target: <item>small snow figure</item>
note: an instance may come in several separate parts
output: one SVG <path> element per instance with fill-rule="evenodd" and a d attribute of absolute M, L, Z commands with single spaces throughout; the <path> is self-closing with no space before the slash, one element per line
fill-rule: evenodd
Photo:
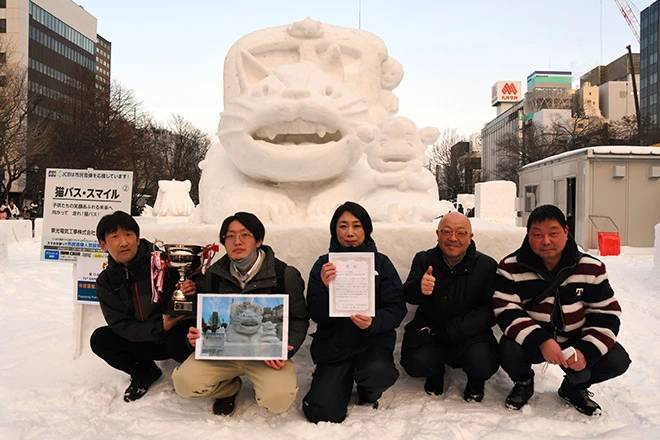
<path fill-rule="evenodd" d="M 160 217 L 177 216 L 191 216 L 195 206 L 189 195 L 191 184 L 190 180 L 180 181 L 173 180 L 169 181 L 165 180 L 159 180 L 159 189 L 153 209 L 153 214 Z"/>
<path fill-rule="evenodd" d="M 425 145 L 431 145 L 438 137 L 438 129 L 431 127 L 418 129 L 412 121 L 406 118 L 398 116 L 387 119 L 378 125 L 379 130 L 374 141 L 369 144 L 366 151 L 368 164 L 374 172 L 373 177 L 376 189 L 367 195 L 362 201 L 373 214 L 373 218 L 378 221 L 429 221 L 443 213 L 439 206 L 437 187 L 432 174 L 423 166 Z"/>

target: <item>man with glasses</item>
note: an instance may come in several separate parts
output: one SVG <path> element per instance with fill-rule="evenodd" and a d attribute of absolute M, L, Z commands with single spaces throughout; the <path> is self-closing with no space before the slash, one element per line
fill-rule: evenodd
<path fill-rule="evenodd" d="M 428 395 L 439 395 L 443 393 L 445 364 L 464 370 L 468 378 L 462 398 L 467 402 L 480 402 L 484 396 L 484 384 L 498 369 L 497 344 L 492 332 L 494 318 L 491 305 L 497 263 L 490 257 L 477 251 L 474 241 L 470 221 L 460 212 L 452 212 L 442 218 L 436 230 L 438 246 L 418 253 L 414 257 L 409 275 L 403 287 L 407 303 L 418 305 L 414 319 L 406 325 L 402 346 L 401 364 L 410 376 L 426 378 L 424 388 Z"/>
<path fill-rule="evenodd" d="M 298 270 L 276 258 L 272 248 L 263 244 L 265 230 L 261 221 L 252 213 L 238 212 L 223 221 L 220 231 L 220 241 L 226 249 L 226 255 L 209 267 L 205 277 L 198 282 L 197 291 L 212 293 L 277 294 L 288 294 L 289 298 L 289 360 L 268 360 L 264 361 L 250 360 L 195 360 L 194 352 L 172 375 L 175 391 L 183 397 L 214 397 L 213 412 L 218 415 L 230 415 L 234 410 L 236 397 L 241 387 L 241 376 L 247 377 L 253 384 L 257 403 L 274 413 L 281 413 L 287 410 L 295 399 L 298 390 L 295 367 L 290 359 L 302 345 L 307 332 L 309 321 L 304 295 L 304 282 Z M 200 336 L 200 330 L 191 326 L 187 337 L 193 347 Z"/>

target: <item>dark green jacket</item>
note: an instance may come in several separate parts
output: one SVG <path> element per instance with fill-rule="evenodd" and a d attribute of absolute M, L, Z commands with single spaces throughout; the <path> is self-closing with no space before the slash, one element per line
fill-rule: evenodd
<path fill-rule="evenodd" d="M 289 294 L 289 326 L 288 343 L 294 348 L 289 353 L 289 357 L 293 356 L 302 344 L 306 336 L 309 325 L 309 320 L 304 293 L 305 286 L 302 277 L 297 269 L 288 265 L 275 257 L 274 252 L 269 246 L 263 245 L 259 248 L 265 252 L 265 258 L 259 271 L 242 289 L 237 281 L 230 273 L 230 259 L 226 254 L 210 267 L 202 279 L 197 280 L 197 288 L 199 293 L 272 294 Z M 283 285 L 283 291 L 278 291 L 278 272 Z"/>

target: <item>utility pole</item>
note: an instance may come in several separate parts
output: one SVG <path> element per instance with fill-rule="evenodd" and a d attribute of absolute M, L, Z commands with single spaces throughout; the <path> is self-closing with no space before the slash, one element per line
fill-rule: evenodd
<path fill-rule="evenodd" d="M 642 132 L 641 117 L 638 98 L 637 88 L 635 76 L 635 72 L 632 55 L 631 46 L 627 44 L 626 48 L 628 52 L 628 57 L 630 65 L 631 77 L 632 82 L 634 99 L 636 114 L 639 138 L 641 144 L 642 136 Z"/>
<path fill-rule="evenodd" d="M 361 0 L 358 0 L 358 29 L 362 30 L 361 29 Z"/>

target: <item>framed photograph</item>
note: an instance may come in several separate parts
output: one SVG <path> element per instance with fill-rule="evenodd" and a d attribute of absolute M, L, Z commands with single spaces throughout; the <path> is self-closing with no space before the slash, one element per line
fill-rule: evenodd
<path fill-rule="evenodd" d="M 197 326 L 202 333 L 196 344 L 195 353 L 196 360 L 252 360 L 287 359 L 288 331 L 288 295 L 272 294 L 198 294 L 197 315 Z"/>
<path fill-rule="evenodd" d="M 347 317 L 357 313 L 373 317 L 375 313 L 375 265 L 374 252 L 343 252 L 341 253 L 329 253 L 329 261 L 336 265 L 336 277 L 329 283 L 329 317 Z"/>

